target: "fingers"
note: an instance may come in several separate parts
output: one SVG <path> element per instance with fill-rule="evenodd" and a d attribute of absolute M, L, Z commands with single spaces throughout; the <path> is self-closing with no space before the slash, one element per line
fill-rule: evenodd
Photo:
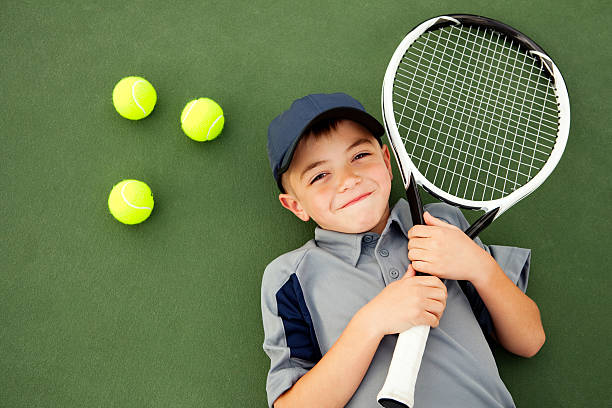
<path fill-rule="evenodd" d="M 446 307 L 447 293 L 446 288 L 442 283 L 442 287 L 427 288 L 427 297 L 422 302 L 424 313 L 423 312 L 424 323 L 432 327 L 437 327 Z"/>
<path fill-rule="evenodd" d="M 436 275 L 430 263 L 422 261 L 412 261 L 402 279 L 403 280 L 417 278 L 416 284 L 419 284 L 423 286 L 440 287 L 445 285 Z M 427 275 L 421 276 L 416 276 L 419 272 Z"/>
<path fill-rule="evenodd" d="M 414 284 L 426 287 L 439 287 L 444 286 L 444 285 L 440 279 L 434 276 L 430 275 L 424 275 L 420 276 L 415 276 Z"/>
<path fill-rule="evenodd" d="M 442 314 L 444 314 L 444 310 L 446 307 L 446 298 L 444 301 L 434 300 L 429 300 L 425 301 L 425 309 L 427 313 L 431 315 L 436 319 L 435 326 L 429 325 L 433 327 L 438 326 L 438 321 L 442 318 Z"/>
<path fill-rule="evenodd" d="M 441 318 L 441 314 L 440 316 L 430 313 L 426 313 L 424 316 L 424 324 L 429 326 L 433 328 L 435 328 L 439 326 L 439 322 Z"/>
<path fill-rule="evenodd" d="M 424 216 L 425 225 L 416 225 L 411 228 L 408 232 L 408 239 L 417 238 L 430 238 L 434 235 L 437 228 L 431 228 L 434 227 L 439 227 L 444 228 L 457 229 L 457 227 L 433 216 L 425 211 Z"/>
<path fill-rule="evenodd" d="M 433 216 L 428 212 L 427 211 L 423 213 L 423 218 L 426 224 L 432 226 L 448 226 L 449 224 L 444 221 Z"/>
<path fill-rule="evenodd" d="M 408 235 L 409 239 L 418 237 L 423 238 L 427 238 L 432 236 L 433 230 L 430 226 L 445 226 L 450 225 L 445 222 L 434 217 L 428 212 L 424 212 L 424 221 L 427 223 L 424 225 L 415 225 L 409 230 Z"/>
<path fill-rule="evenodd" d="M 408 268 L 402 279 L 410 279 L 416 277 L 417 272 L 422 272 L 418 265 L 416 267 L 414 266 L 415 262 L 411 262 L 413 263 L 408 266 Z M 420 280 L 415 283 L 424 286 L 437 286 L 435 279 L 440 279 L 434 276 L 430 276 L 428 280 Z M 419 279 L 425 278 L 425 276 L 418 276 Z M 443 283 L 439 282 L 443 285 Z"/>
<path fill-rule="evenodd" d="M 432 297 L 429 297 L 421 301 L 422 308 L 419 316 L 415 320 L 416 325 L 428 325 L 432 327 L 437 327 L 446 307 L 446 293 L 445 291 L 433 289 Z"/>
<path fill-rule="evenodd" d="M 434 268 L 432 267 L 432 263 L 426 261 L 420 260 L 412 260 L 411 266 L 412 265 L 415 271 L 430 275 L 434 274 L 435 272 Z"/>
<path fill-rule="evenodd" d="M 422 277 L 428 279 L 423 279 L 424 283 L 423 285 L 426 289 L 425 298 L 431 300 L 445 301 L 447 297 L 447 289 L 443 282 L 440 279 L 433 276 L 426 276 Z"/>
<path fill-rule="evenodd" d="M 411 264 L 416 272 L 419 272 L 428 274 L 437 275 L 434 270 L 437 259 L 436 254 L 431 251 L 424 249 L 415 248 L 408 251 L 408 258 L 411 262 Z"/>
<path fill-rule="evenodd" d="M 416 275 L 416 271 L 415 270 L 412 266 L 413 265 L 409 265 L 405 275 L 404 274 L 404 278 L 408 278 L 413 277 Z"/>
<path fill-rule="evenodd" d="M 438 277 L 430 275 L 423 275 L 421 276 L 416 276 L 411 279 L 413 279 L 412 284 L 416 285 L 420 287 L 422 292 L 420 296 L 424 299 L 441 299 L 446 298 L 447 294 L 447 289 L 445 285 Z"/>
<path fill-rule="evenodd" d="M 373 301 L 384 306 L 379 310 L 384 310 L 385 333 L 398 333 L 419 325 L 427 325 L 431 327 L 437 327 L 446 307 L 447 293 L 446 287 L 440 279 L 434 276 L 414 276 L 415 269 L 410 264 L 404 278 L 387 286 Z"/>
<path fill-rule="evenodd" d="M 426 249 L 418 248 L 413 248 L 408 250 L 408 259 L 411 261 L 427 261 L 427 256 L 430 252 Z"/>
<path fill-rule="evenodd" d="M 415 237 L 408 241 L 408 246 L 407 246 L 409 250 L 418 248 L 421 249 L 430 249 L 432 239 L 429 238 Z"/>
<path fill-rule="evenodd" d="M 424 269 L 430 269 L 429 265 L 424 265 L 428 263 L 422 261 L 423 265 L 420 265 L 420 261 L 413 261 L 408 267 L 408 268 L 402 279 L 409 279 L 413 277 L 415 277 L 418 272 L 426 273 L 428 272 L 424 272 Z M 434 286 L 433 283 L 435 281 L 431 281 L 429 286 Z M 433 278 L 438 279 L 434 275 Z M 432 275 L 430 274 L 428 273 L 428 275 Z"/>
<path fill-rule="evenodd" d="M 408 232 L 408 236 L 409 240 L 415 238 L 429 238 L 433 235 L 433 231 L 429 226 L 425 225 L 414 225 Z"/>

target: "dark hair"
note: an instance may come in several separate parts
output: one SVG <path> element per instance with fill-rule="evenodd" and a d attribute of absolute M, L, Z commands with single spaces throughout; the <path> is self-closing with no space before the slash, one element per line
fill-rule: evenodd
<path fill-rule="evenodd" d="M 314 124 L 307 127 L 302 134 L 302 140 L 313 136 L 317 138 L 322 135 L 327 134 L 331 132 L 336 130 L 339 123 L 346 119 L 332 118 L 319 121 L 314 123 Z"/>

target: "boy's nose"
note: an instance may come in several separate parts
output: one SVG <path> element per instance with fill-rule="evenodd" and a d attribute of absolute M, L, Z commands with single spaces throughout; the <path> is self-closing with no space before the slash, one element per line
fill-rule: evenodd
<path fill-rule="evenodd" d="M 361 182 L 361 178 L 358 174 L 354 172 L 352 168 L 348 167 L 343 170 L 340 179 L 340 183 L 339 188 L 340 192 L 348 190 L 352 188 L 360 182 Z"/>

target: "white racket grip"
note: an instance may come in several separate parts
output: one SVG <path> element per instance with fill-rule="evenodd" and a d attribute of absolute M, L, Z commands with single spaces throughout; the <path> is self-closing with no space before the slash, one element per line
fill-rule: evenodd
<path fill-rule="evenodd" d="M 385 399 L 397 401 L 411 408 L 414 406 L 414 395 L 416 382 L 422 358 L 431 326 L 416 326 L 400 334 L 396 345 L 385 382 L 377 397 L 378 402 Z"/>

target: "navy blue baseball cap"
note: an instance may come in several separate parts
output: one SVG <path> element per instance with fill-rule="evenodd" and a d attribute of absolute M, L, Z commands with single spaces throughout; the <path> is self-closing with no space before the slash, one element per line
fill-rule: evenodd
<path fill-rule="evenodd" d="M 281 192 L 285 192 L 281 182 L 281 176 L 289 167 L 299 140 L 315 125 L 325 120 L 338 119 L 350 119 L 362 125 L 372 133 L 382 146 L 381 138 L 384 134 L 384 128 L 380 122 L 365 111 L 364 107 L 355 99 L 345 93 L 336 93 L 332 94 L 311 94 L 294 101 L 289 109 L 277 116 L 270 124 L 268 130 L 268 156 L 274 177 Z"/>

